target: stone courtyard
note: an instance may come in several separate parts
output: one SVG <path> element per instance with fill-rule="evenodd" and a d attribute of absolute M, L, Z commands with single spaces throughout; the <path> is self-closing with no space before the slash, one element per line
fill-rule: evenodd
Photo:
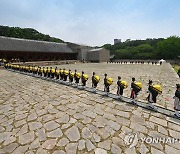
<path fill-rule="evenodd" d="M 57 65 L 58 68 L 64 68 L 68 70 L 71 69 L 73 72 L 76 68 L 76 70 L 81 73 L 83 71 L 87 74 L 89 75 L 89 81 L 87 81 L 87 86 L 91 87 L 91 79 L 92 73 L 93 71 L 102 78 L 97 88 L 103 90 L 104 86 L 103 84 L 104 74 L 107 73 L 108 77 L 112 77 L 114 81 L 114 82 L 110 87 L 110 91 L 115 94 L 116 94 L 117 88 L 117 84 L 116 86 L 118 76 L 121 76 L 122 80 L 126 80 L 128 84 L 128 88 L 124 90 L 124 96 L 129 97 L 130 97 L 130 86 L 132 77 L 135 77 L 137 81 L 141 82 L 143 86 L 141 91 L 138 96 L 138 100 L 142 101 L 147 102 L 146 99 L 148 95 L 147 93 L 148 85 L 149 80 L 153 80 L 153 83 L 161 85 L 163 90 L 162 94 L 157 97 L 157 105 L 164 107 L 164 108 L 173 109 L 173 99 L 174 93 L 176 89 L 176 84 L 180 81 L 178 76 L 176 72 L 172 69 L 172 66 L 168 63 L 164 63 L 163 65 L 139 64 L 117 64 L 113 63 L 109 64 L 103 63 L 86 63 L 84 64 L 80 63 L 75 64 L 77 65 L 72 64 L 68 65 Z M 51 67 L 55 68 L 55 65 Z"/>
<path fill-rule="evenodd" d="M 26 154 L 31 154 L 35 153 L 40 154 L 59 154 L 88 153 L 102 154 L 111 153 L 115 154 L 124 153 L 130 154 L 139 153 L 146 154 L 144 153 L 161 154 L 165 153 L 170 154 L 176 154 L 180 152 L 180 142 L 170 143 L 159 142 L 155 143 L 144 142 L 139 138 L 171 138 L 180 139 L 180 120 L 167 117 L 161 114 L 150 111 L 105 97 L 62 85 L 4 70 L 0 70 L 0 153 L 6 154 L 10 153 L 17 154 L 25 153 Z M 82 71 L 90 75 L 94 71 L 101 76 L 101 82 L 103 79 L 103 74 L 108 73 L 109 77 L 116 79 L 118 75 L 129 82 L 132 76 L 136 77 L 138 81 L 142 82 L 144 86 L 142 93 L 138 98 L 144 100 L 148 79 L 153 79 L 155 83 L 161 83 L 163 87 L 163 93 L 159 98 L 159 104 L 166 103 L 165 107 L 170 107 L 172 110 L 172 99 L 175 88 L 175 84 L 179 81 L 169 64 L 158 66 L 145 65 L 142 67 L 138 66 L 133 69 L 130 65 L 110 64 L 77 64 L 75 65 L 68 65 L 60 66 L 63 68 Z M 117 92 L 115 83 L 111 88 L 113 93 Z M 125 95 L 128 96 L 130 89 L 125 90 Z M 130 133 L 136 134 L 131 138 L 127 136 Z M 100 83 L 98 88 L 102 89 L 103 83 Z M 87 83 L 90 87 L 90 82 Z M 137 141 L 135 136 L 137 136 Z"/>

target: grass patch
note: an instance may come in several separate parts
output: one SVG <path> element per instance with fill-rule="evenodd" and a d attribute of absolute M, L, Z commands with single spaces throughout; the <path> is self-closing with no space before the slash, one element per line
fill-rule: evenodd
<path fill-rule="evenodd" d="M 180 67 L 180 65 L 174 64 L 172 64 L 172 66 L 177 73 L 179 69 Z"/>

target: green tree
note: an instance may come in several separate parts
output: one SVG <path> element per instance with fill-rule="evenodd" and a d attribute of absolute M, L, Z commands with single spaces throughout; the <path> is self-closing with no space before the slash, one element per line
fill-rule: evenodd
<path fill-rule="evenodd" d="M 29 39 L 34 40 L 48 41 L 51 42 L 58 42 L 60 43 L 65 41 L 62 40 L 57 38 L 51 37 L 48 35 L 43 34 L 38 32 L 37 30 L 30 28 L 26 28 L 12 27 L 4 26 L 0 26 L 0 36 L 12 37 L 17 38 Z"/>
<path fill-rule="evenodd" d="M 144 44 L 137 46 L 136 49 L 138 52 L 153 52 L 154 51 L 153 47 L 149 44 Z"/>
<path fill-rule="evenodd" d="M 157 46 L 157 54 L 159 58 L 170 59 L 176 59 L 179 55 L 180 57 L 180 38 L 176 36 L 171 36 L 173 37 L 170 37 L 164 40 L 159 42 Z"/>
<path fill-rule="evenodd" d="M 133 57 L 133 53 L 132 53 L 130 48 L 125 48 L 127 49 L 120 49 L 115 52 L 115 58 L 118 59 L 132 59 Z"/>

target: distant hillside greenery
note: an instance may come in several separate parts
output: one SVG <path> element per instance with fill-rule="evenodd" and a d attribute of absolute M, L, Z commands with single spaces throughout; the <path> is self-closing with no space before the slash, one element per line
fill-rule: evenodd
<path fill-rule="evenodd" d="M 12 37 L 16 38 L 20 38 L 34 40 L 47 41 L 52 42 L 56 42 L 61 43 L 65 41 L 62 40 L 57 38 L 51 37 L 48 35 L 43 34 L 34 29 L 30 28 L 26 28 L 12 27 L 4 26 L 0 26 L 0 36 Z"/>
<path fill-rule="evenodd" d="M 136 40 L 129 40 L 129 39 L 124 42 L 121 42 L 117 44 L 113 45 L 109 44 L 104 44 L 106 45 L 102 46 L 111 51 L 111 55 L 114 55 L 114 59 L 162 59 L 160 58 L 167 59 L 178 59 L 180 56 L 180 38 L 176 36 L 172 36 L 166 39 L 161 38 L 157 39 Z"/>

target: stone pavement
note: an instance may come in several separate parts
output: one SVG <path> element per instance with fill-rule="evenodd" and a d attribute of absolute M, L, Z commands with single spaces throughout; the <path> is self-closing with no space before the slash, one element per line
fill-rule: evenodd
<path fill-rule="evenodd" d="M 148 83 L 150 79 L 153 80 L 154 84 L 159 84 L 162 86 L 162 90 L 163 90 L 162 94 L 157 97 L 157 105 L 159 105 L 165 108 L 173 110 L 173 102 L 174 102 L 173 98 L 176 88 L 176 84 L 180 82 L 180 80 L 176 73 L 173 69 L 169 63 L 164 63 L 163 65 L 139 64 L 119 64 L 93 63 L 89 63 L 81 64 L 83 63 L 79 63 L 77 64 L 63 65 L 59 65 L 58 68 L 62 68 L 71 69 L 73 72 L 76 68 L 79 73 L 83 71 L 88 74 L 90 79 L 94 70 L 101 78 L 101 80 L 97 88 L 103 90 L 103 84 L 104 74 L 107 73 L 109 77 L 112 77 L 114 81 L 114 84 L 110 86 L 111 92 L 115 94 L 116 94 L 117 85 L 116 84 L 118 75 L 119 76 L 121 76 L 122 80 L 126 80 L 129 86 L 128 88 L 124 90 L 124 96 L 129 97 L 130 97 L 130 86 L 132 77 L 136 77 L 136 81 L 140 81 L 141 82 L 143 86 L 142 90 L 139 94 L 137 99 L 146 102 L 147 95 Z M 91 86 L 91 79 L 87 82 L 87 86 Z"/>
<path fill-rule="evenodd" d="M 176 154 L 180 152 L 180 143 L 176 142 L 175 144 L 162 142 L 154 143 L 149 143 L 152 137 L 157 138 L 168 139 L 168 137 L 180 139 L 180 120 L 169 118 L 160 114 L 151 112 L 147 110 L 124 103 L 118 102 L 110 98 L 104 97 L 81 90 L 76 89 L 62 85 L 23 75 L 5 70 L 0 70 L 0 153 L 15 153 L 20 154 L 22 153 L 31 154 L 35 153 L 40 154 L 51 153 L 55 154 L 74 153 L 94 153 L 98 154 L 115 153 L 113 154 L 124 153 L 130 154 L 137 153 L 143 153 L 162 154 L 160 153 Z M 150 138 L 144 142 L 141 139 L 146 137 Z M 128 136 L 127 133 L 133 133 Z"/>

